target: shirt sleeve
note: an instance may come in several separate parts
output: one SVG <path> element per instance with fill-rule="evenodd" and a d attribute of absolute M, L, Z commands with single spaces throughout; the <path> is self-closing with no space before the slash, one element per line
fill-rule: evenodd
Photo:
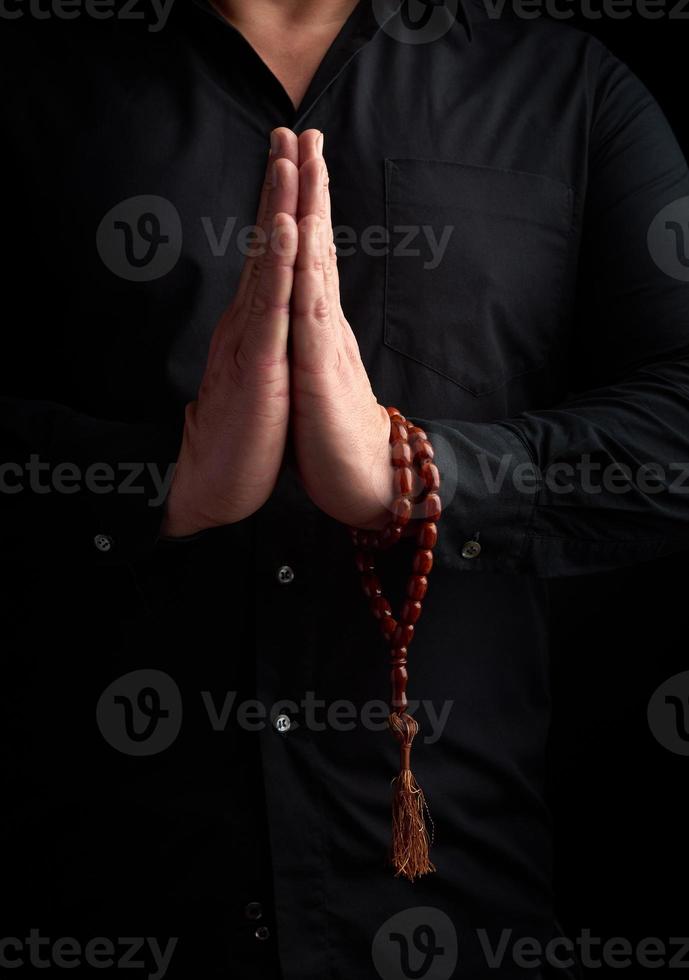
<path fill-rule="evenodd" d="M 443 480 L 443 504 L 436 560 L 453 569 L 520 572 L 552 577 L 607 570 L 660 556 L 689 546 L 689 174 L 686 161 L 665 117 L 645 86 L 602 45 L 589 131 L 588 166 L 577 290 L 577 317 L 568 394 L 559 404 L 484 423 L 441 419 L 414 419 L 430 434 Z"/>

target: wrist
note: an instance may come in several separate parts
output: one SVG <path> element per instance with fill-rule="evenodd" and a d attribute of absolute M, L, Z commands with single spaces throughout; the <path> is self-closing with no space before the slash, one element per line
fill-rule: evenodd
<path fill-rule="evenodd" d="M 194 513 L 193 509 L 189 507 L 184 492 L 181 487 L 179 465 L 164 505 L 164 512 L 159 533 L 160 538 L 169 539 L 186 538 L 197 534 L 214 526 L 212 521 L 204 520 L 202 516 Z"/>
<path fill-rule="evenodd" d="M 208 529 L 210 525 L 205 525 L 182 514 L 172 513 L 166 509 L 160 528 L 159 537 L 163 539 L 172 539 L 192 537 L 201 532 Z"/>

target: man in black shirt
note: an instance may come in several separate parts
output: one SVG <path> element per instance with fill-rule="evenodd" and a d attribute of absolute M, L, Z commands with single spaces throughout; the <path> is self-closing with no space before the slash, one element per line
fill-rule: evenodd
<path fill-rule="evenodd" d="M 397 1 L 333 4 L 331 19 L 306 4 L 292 47 L 248 15 L 249 4 L 228 3 L 221 14 L 204 0 L 179 0 L 161 31 L 143 21 L 18 16 L 3 31 L 5 300 L 0 417 L 2 437 L 2 546 L 11 581 L 3 597 L 3 965 L 37 968 L 69 953 L 85 970 L 127 954 L 151 974 L 285 979 L 540 976 L 539 956 L 520 962 L 520 939 L 542 948 L 558 933 L 552 892 L 550 823 L 543 778 L 549 727 L 547 580 L 649 560 L 687 545 L 687 519 L 681 477 L 689 454 L 689 292 L 684 231 L 688 168 L 665 119 L 642 83 L 592 36 L 542 21 L 490 18 L 479 3 L 435 5 L 417 33 Z M 443 510 L 430 588 L 415 638 L 409 692 L 419 724 L 414 769 L 427 792 L 437 871 L 412 883 L 390 873 L 389 780 L 396 774 L 396 748 L 386 731 L 387 655 L 361 593 L 343 521 L 379 526 L 382 484 L 358 510 L 366 475 L 388 473 L 385 441 L 371 421 L 393 404 L 430 434 L 441 473 Z M 300 308 L 295 221 L 314 212 L 323 132 L 352 385 L 325 390 L 288 427 L 279 408 L 269 433 L 252 350 L 287 346 L 270 383 L 283 407 L 315 294 Z M 261 268 L 249 234 L 267 167 L 279 159 L 286 248 L 296 267 L 236 326 L 243 269 Z M 253 330 L 247 356 L 234 360 L 241 393 L 218 381 L 202 442 L 191 444 L 192 426 L 208 403 L 211 364 Z M 392 593 L 403 588 L 411 542 L 403 540 L 384 557 L 383 575 Z M 322 58 L 277 80 L 299 38 L 318 34 Z M 140 937 L 136 952 L 124 952 L 122 937 Z M 278 130 L 274 157 L 268 160 L 269 135 Z"/>

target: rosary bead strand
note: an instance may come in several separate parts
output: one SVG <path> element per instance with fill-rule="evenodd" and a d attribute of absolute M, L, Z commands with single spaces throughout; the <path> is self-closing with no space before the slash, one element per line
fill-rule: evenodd
<path fill-rule="evenodd" d="M 391 507 L 391 519 L 382 531 L 367 531 L 350 527 L 349 532 L 355 548 L 355 562 L 369 606 L 390 649 L 391 663 L 391 709 L 389 720 L 391 731 L 400 744 L 400 773 L 394 780 L 391 861 L 397 874 L 412 879 L 436 870 L 429 857 L 430 841 L 425 820 L 426 802 L 410 768 L 411 745 L 419 727 L 415 719 L 407 713 L 408 650 L 415 634 L 415 627 L 420 618 L 433 564 L 433 549 L 438 541 L 437 522 L 443 510 L 439 496 L 440 474 L 434 461 L 434 451 L 425 431 L 407 420 L 396 408 L 390 406 L 390 460 L 394 470 L 393 483 L 396 495 Z M 421 518 L 415 534 L 415 548 L 411 573 L 406 584 L 406 595 L 398 619 L 394 617 L 391 605 L 384 595 L 376 569 L 375 552 L 392 548 L 399 541 L 412 521 L 415 507 L 421 511 Z M 415 476 L 421 488 L 418 498 L 413 498 Z"/>

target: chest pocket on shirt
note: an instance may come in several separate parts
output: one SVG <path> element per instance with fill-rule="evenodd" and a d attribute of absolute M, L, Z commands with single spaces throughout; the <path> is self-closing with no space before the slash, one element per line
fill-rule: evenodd
<path fill-rule="evenodd" d="M 435 161 L 404 159 L 385 160 L 387 228 L 390 240 L 387 256 L 384 343 L 388 347 L 436 371 L 477 396 L 494 391 L 512 379 L 544 365 L 563 316 L 561 299 L 572 222 L 573 190 L 564 183 L 541 175 Z"/>

